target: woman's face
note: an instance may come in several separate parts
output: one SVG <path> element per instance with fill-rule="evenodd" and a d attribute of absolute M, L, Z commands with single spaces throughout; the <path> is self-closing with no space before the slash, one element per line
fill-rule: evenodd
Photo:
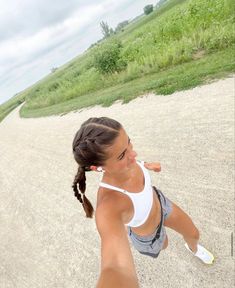
<path fill-rule="evenodd" d="M 133 146 L 130 140 L 130 139 L 123 128 L 121 128 L 119 134 L 112 145 L 111 146 L 107 148 L 108 159 L 106 160 L 104 165 L 102 166 L 105 171 L 112 174 L 112 173 L 116 174 L 123 173 L 127 172 L 133 165 L 136 161 L 135 159 L 137 155 L 137 153 L 133 150 Z"/>

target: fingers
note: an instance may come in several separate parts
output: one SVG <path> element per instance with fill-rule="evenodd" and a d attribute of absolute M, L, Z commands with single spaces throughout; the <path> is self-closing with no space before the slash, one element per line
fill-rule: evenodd
<path fill-rule="evenodd" d="M 147 169 L 152 170 L 155 172 L 160 172 L 161 170 L 161 164 L 159 162 L 156 162 L 152 163 L 146 163 L 145 166 Z"/>

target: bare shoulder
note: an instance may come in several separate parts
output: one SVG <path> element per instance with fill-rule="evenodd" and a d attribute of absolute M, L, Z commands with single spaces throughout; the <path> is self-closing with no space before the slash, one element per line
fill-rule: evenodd
<path fill-rule="evenodd" d="M 102 228 L 103 224 L 110 221 L 110 219 L 123 222 L 122 221 L 123 217 L 123 214 L 125 210 L 122 203 L 123 203 L 119 197 L 120 196 L 115 193 L 114 192 L 112 196 L 111 193 L 106 193 L 102 190 L 98 192 L 100 193 L 97 203 L 96 211 L 95 215 L 96 223 L 98 231 Z"/>
<path fill-rule="evenodd" d="M 127 218 L 126 217 L 125 215 L 129 212 L 131 206 L 130 199 L 126 199 L 127 196 L 117 192 L 118 191 L 111 191 L 108 189 L 104 188 L 100 188 L 98 191 L 97 203 L 96 212 L 96 218 L 100 219 L 103 217 L 110 217 L 114 216 L 115 217 L 119 217 L 119 216 L 123 219 Z"/>
<path fill-rule="evenodd" d="M 134 266 L 129 244 L 127 233 L 125 225 L 123 221 L 123 208 L 117 204 L 117 197 L 108 197 L 105 199 L 103 199 L 96 209 L 95 220 L 96 218 L 96 224 L 101 240 L 101 265 L 103 270 L 106 267 L 124 267 L 129 270 L 130 269 L 134 272 Z"/>

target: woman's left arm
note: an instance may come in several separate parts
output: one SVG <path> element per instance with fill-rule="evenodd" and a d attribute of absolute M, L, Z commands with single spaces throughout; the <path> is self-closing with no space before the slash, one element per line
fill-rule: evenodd
<path fill-rule="evenodd" d="M 149 170 L 151 170 L 155 172 L 160 172 L 161 170 L 161 164 L 158 162 L 152 162 L 150 163 L 144 162 L 144 167 L 148 169 Z"/>

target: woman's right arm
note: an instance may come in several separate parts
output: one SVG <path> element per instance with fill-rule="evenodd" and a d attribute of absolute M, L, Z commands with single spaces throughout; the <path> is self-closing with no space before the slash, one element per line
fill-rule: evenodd
<path fill-rule="evenodd" d="M 101 271 L 99 279 L 97 284 L 97 288 L 121 288 L 137 288 L 139 287 L 133 259 L 131 252 L 126 230 L 122 220 L 121 212 L 115 211 L 115 205 L 111 212 L 110 205 L 102 205 L 97 208 L 96 213 L 96 223 L 101 239 Z"/>

